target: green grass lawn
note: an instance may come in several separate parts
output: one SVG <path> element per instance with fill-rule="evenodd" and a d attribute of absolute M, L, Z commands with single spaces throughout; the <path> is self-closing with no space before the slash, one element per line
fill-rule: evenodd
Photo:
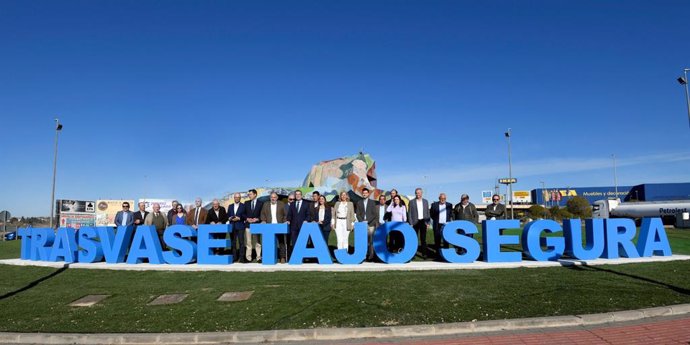
<path fill-rule="evenodd" d="M 606 266 L 409 272 L 352 272 L 348 273 L 302 272 L 247 273 L 227 272 L 139 272 L 7 266 L 0 264 L 0 330 L 35 332 L 165 332 L 253 330 L 323 327 L 356 327 L 435 323 L 604 312 L 667 305 L 690 302 L 690 261 L 615 265 Z M 674 254 L 690 254 L 690 231 L 668 229 L 668 234 Z M 180 304 L 167 306 L 146 306 L 157 295 L 167 293 L 188 293 L 189 297 Z M 66 305 L 87 294 L 110 294 L 110 298 L 93 307 L 73 308 Z M 249 301 L 223 303 L 215 301 L 224 291 L 255 291 Z M 0 242 L 0 258 L 18 257 L 19 241 Z"/>

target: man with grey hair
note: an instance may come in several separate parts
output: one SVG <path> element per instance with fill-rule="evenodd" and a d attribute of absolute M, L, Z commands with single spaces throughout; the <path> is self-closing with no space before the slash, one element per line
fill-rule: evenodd
<path fill-rule="evenodd" d="M 478 213 L 474 204 L 469 201 L 470 197 L 466 194 L 462 194 L 461 197 L 460 203 L 457 204 L 454 209 L 454 220 L 464 220 L 472 222 L 476 224 L 478 223 Z"/>
<path fill-rule="evenodd" d="M 198 229 L 198 224 L 206 224 L 206 219 L 208 212 L 202 205 L 202 199 L 198 197 L 195 200 L 195 206 L 188 212 L 187 221 L 187 225 L 191 225 L 194 229 Z"/>
<path fill-rule="evenodd" d="M 441 248 L 448 248 L 449 246 L 448 242 L 444 240 L 442 235 L 445 224 L 453 220 L 453 207 L 451 203 L 447 202 L 447 198 L 445 193 L 440 193 L 439 198 L 437 202 L 432 203 L 430 210 L 430 216 L 432 220 L 432 225 L 434 236 L 434 249 L 436 252 L 436 259 L 441 259 Z"/>
<path fill-rule="evenodd" d="M 135 230 L 138 226 L 143 225 L 145 220 L 149 213 L 149 212 L 145 210 L 146 204 L 145 202 L 139 202 L 138 205 L 138 211 L 134 213 L 133 217 L 134 221 L 134 228 Z"/>
<path fill-rule="evenodd" d="M 145 225 L 151 225 L 155 226 L 160 241 L 163 248 L 165 247 L 163 240 L 163 235 L 165 230 L 169 225 L 167 217 L 163 215 L 160 211 L 160 203 L 153 203 L 152 207 L 153 211 L 149 213 L 144 222 Z"/>
<path fill-rule="evenodd" d="M 410 204 L 407 218 L 409 223 L 415 230 L 419 238 L 421 257 L 426 258 L 427 256 L 427 247 L 426 236 L 428 224 L 430 219 L 429 212 L 429 204 L 427 200 L 422 197 L 423 193 L 422 188 L 415 188 L 415 199 L 410 200 Z"/>
<path fill-rule="evenodd" d="M 278 200 L 278 193 L 272 192 L 270 196 L 270 202 L 264 203 L 262 208 L 260 217 L 261 223 L 274 224 L 285 223 L 286 219 L 285 204 Z M 278 256 L 280 260 L 280 263 L 285 263 L 287 256 L 287 234 L 278 234 L 277 239 L 279 243 L 279 249 Z"/>
<path fill-rule="evenodd" d="M 176 200 L 173 200 L 172 203 L 172 207 L 169 211 L 168 209 L 167 218 L 169 224 L 173 224 L 174 223 L 173 220 L 174 215 L 177 213 L 177 205 L 180 203 Z"/>
<path fill-rule="evenodd" d="M 218 199 L 214 199 L 212 202 L 212 208 L 208 211 L 206 219 L 206 224 L 225 224 L 228 220 L 227 214 L 225 209 L 220 203 Z M 228 233 L 224 233 L 220 234 L 216 234 L 212 235 L 214 239 L 226 239 Z M 224 250 L 221 248 L 217 248 L 213 250 L 215 254 L 221 254 Z"/>

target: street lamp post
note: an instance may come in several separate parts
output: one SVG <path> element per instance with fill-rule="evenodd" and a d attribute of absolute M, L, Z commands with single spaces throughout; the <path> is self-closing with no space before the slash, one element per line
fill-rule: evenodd
<path fill-rule="evenodd" d="M 511 219 L 515 218 L 514 217 L 513 193 L 512 190 L 512 169 L 511 146 L 511 129 L 510 127 L 506 133 L 505 131 L 505 137 L 507 138 L 508 144 L 508 152 L 509 174 L 509 185 L 508 183 L 509 189 L 509 195 L 511 215 Z"/>
<path fill-rule="evenodd" d="M 617 175 L 616 158 L 615 154 L 612 154 L 613 164 L 614 181 L 615 195 L 614 195 L 617 200 L 618 198 L 618 192 Z"/>
<path fill-rule="evenodd" d="M 684 85 L 686 97 L 686 102 L 688 115 L 689 123 L 690 125 L 690 93 L 688 89 L 688 78 L 687 74 L 690 69 L 690 68 L 684 68 L 683 73 L 684 71 L 684 77 L 680 77 L 676 80 L 682 85 Z"/>
<path fill-rule="evenodd" d="M 53 228 L 55 201 L 55 194 L 56 172 L 58 152 L 58 135 L 61 130 L 63 126 L 60 123 L 58 118 L 55 118 L 56 127 L 55 128 L 55 136 L 54 159 L 54 165 L 52 182 L 51 203 L 50 225 L 51 229 Z"/>
<path fill-rule="evenodd" d="M 541 195 L 542 193 L 542 199 L 544 207 L 546 207 L 546 196 L 545 183 L 544 181 L 540 181 L 542 188 Z"/>

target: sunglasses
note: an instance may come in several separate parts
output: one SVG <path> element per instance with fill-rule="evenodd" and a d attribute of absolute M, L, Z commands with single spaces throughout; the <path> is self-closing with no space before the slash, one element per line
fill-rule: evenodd
<path fill-rule="evenodd" d="M 121 207 L 125 208 L 129 208 L 131 206 L 128 205 L 124 205 Z"/>

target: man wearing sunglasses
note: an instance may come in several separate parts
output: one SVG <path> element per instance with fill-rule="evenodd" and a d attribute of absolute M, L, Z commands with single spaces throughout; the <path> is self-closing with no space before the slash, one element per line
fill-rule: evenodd
<path fill-rule="evenodd" d="M 122 210 L 117 212 L 114 221 L 116 226 L 128 226 L 133 225 L 134 221 L 133 213 L 130 210 L 130 204 L 127 202 L 122 202 Z"/>
<path fill-rule="evenodd" d="M 495 193 L 492 197 L 492 204 L 488 205 L 486 209 L 485 213 L 487 220 L 505 219 L 506 207 L 500 203 L 500 196 Z"/>

